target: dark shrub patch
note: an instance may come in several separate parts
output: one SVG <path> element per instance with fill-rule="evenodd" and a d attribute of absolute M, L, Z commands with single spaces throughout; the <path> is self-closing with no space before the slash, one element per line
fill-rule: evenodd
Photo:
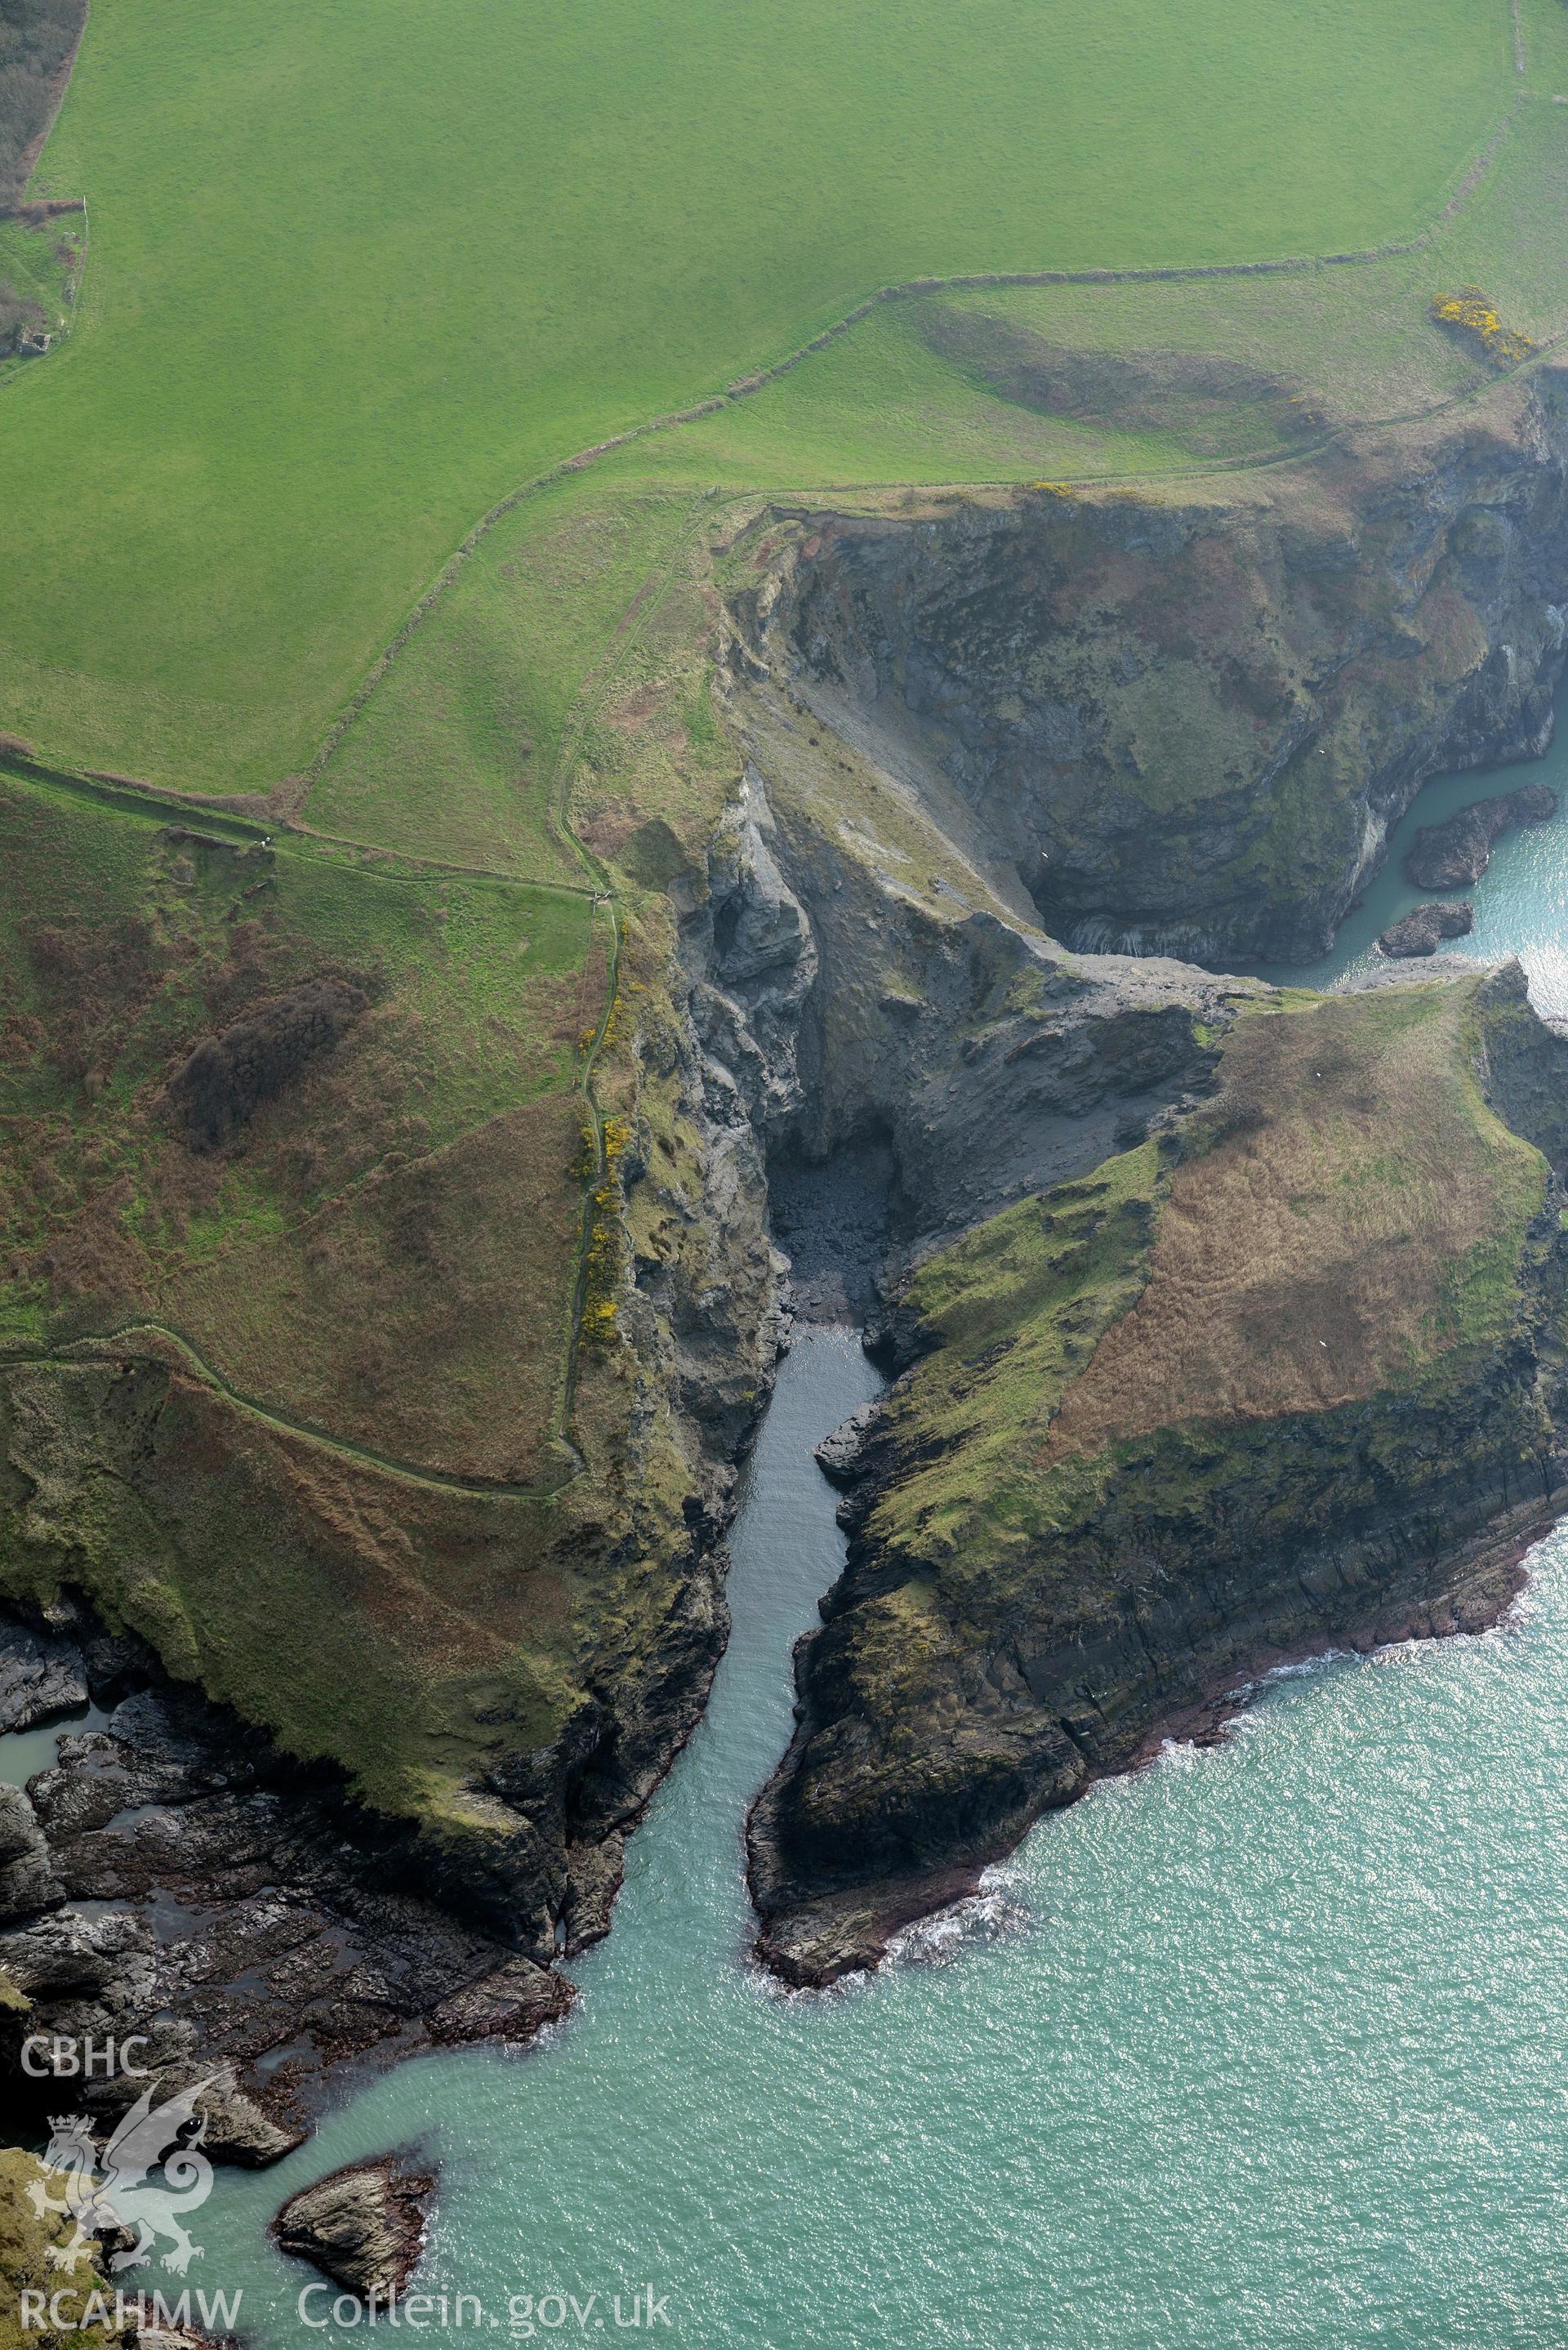
<path fill-rule="evenodd" d="M 196 1152 L 218 1149 L 244 1126 L 263 1104 L 275 1097 L 314 1059 L 334 1045 L 367 1006 L 363 991 L 340 978 L 315 979 L 263 1006 L 218 1035 L 201 1041 L 170 1085 L 171 1096 L 185 1115 L 187 1146 Z"/>

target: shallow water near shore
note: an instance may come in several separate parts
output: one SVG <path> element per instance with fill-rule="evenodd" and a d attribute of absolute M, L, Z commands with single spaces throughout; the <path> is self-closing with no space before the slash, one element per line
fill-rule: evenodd
<path fill-rule="evenodd" d="M 1469 936 L 1443 943 L 1432 959 L 1404 963 L 1405 972 L 1440 971 L 1449 958 L 1489 963 L 1517 955 L 1528 970 L 1534 1005 L 1546 1017 L 1568 1019 L 1568 688 L 1559 695 L 1557 733 L 1543 760 L 1436 778 L 1424 788 L 1390 838 L 1387 861 L 1340 927 L 1332 953 L 1309 966 L 1258 965 L 1261 974 L 1283 984 L 1326 988 L 1391 964 L 1377 951 L 1376 939 L 1386 929 L 1422 903 L 1472 903 L 1476 923 Z M 1439 823 L 1475 800 L 1506 793 L 1538 780 L 1558 794 L 1558 812 L 1544 824 L 1511 829 L 1495 844 L 1489 865 L 1477 883 L 1448 891 L 1421 890 L 1405 878 L 1402 863 L 1418 828 Z"/>
<path fill-rule="evenodd" d="M 61 1740 L 106 1728 L 110 1714 L 98 1706 L 87 1705 L 67 1717 L 54 1719 L 43 1726 L 0 1735 L 0 1785 L 26 1785 L 34 1775 L 55 1767 Z"/>
<path fill-rule="evenodd" d="M 440 2205 L 422 2275 L 430 2332 L 524 2339 L 613 2339 L 650 2288 L 658 2337 L 711 2349 L 900 2350 L 924 2340 L 1013 2350 L 1558 2350 L 1568 2334 L 1568 1532 L 1537 1547 L 1532 1587 L 1496 1632 L 1277 1675 L 1219 1750 L 1181 1747 L 1042 1824 L 975 1904 L 907 1939 L 899 1965 L 824 1995 L 784 1996 L 752 1970 L 739 1833 L 746 1804 L 787 1740 L 790 1648 L 842 1560 L 835 1503 L 809 1449 L 878 1384 L 849 1331 L 805 1336 L 783 1365 L 732 1543 L 734 1634 L 707 1715 L 633 1842 L 612 1939 L 570 1969 L 583 1990 L 578 2012 L 533 2052 L 421 2058 L 372 2083 L 285 2164 L 261 2176 L 222 2175 L 195 2230 L 206 2254 L 185 2282 L 243 2296 L 240 2331 L 262 2345 L 336 2339 L 329 2290 L 296 2302 L 315 2273 L 272 2252 L 264 2226 L 287 2193 L 354 2157 L 415 2147 L 441 2162 Z M 1476 890 L 1478 933 L 1446 952 L 1523 955 L 1542 1009 L 1568 1014 L 1568 820 L 1505 838 Z M 1342 976 L 1416 895 L 1386 875 L 1314 983 Z M 1534 775 L 1568 785 L 1568 758 L 1432 786 L 1410 823 Z"/>

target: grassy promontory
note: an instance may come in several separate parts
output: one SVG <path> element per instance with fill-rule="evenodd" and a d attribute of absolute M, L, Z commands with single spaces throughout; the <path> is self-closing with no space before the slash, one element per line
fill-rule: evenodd
<path fill-rule="evenodd" d="M 1151 1731 L 1257 1660 L 1335 1638 L 1386 1638 L 1482 1620 L 1511 1584 L 1507 1552 L 1461 1559 L 1466 1545 L 1527 1530 L 1551 1512 L 1561 1478 L 1563 1299 L 1568 1256 L 1555 1164 L 1568 1138 L 1568 1046 L 1536 1020 L 1515 970 L 1334 999 L 1287 996 L 1241 1018 L 1224 1045 L 1216 1092 L 1202 1107 L 1088 1178 L 1018 1204 L 924 1265 L 905 1301 L 912 1365 L 896 1385 L 863 1459 L 849 1565 L 799 1669 L 805 1712 L 794 1746 L 753 1821 L 753 1860 L 768 1955 L 789 1975 L 817 1981 L 877 1954 L 889 1929 L 1014 1842 L 1033 1817 L 1134 1756 Z"/>

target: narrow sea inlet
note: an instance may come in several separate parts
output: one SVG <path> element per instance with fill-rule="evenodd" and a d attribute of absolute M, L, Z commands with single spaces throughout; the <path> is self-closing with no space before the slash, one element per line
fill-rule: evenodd
<path fill-rule="evenodd" d="M 244 2332 L 268 2347 L 337 2337 L 316 2273 L 272 2253 L 265 2222 L 295 2189 L 352 2158 L 414 2146 L 441 2162 L 440 2207 L 421 2285 L 493 2339 L 603 2339 L 629 2329 L 710 2350 L 888 2350 L 925 2341 L 1028 2350 L 1552 2350 L 1568 2338 L 1568 1534 L 1542 1544 L 1523 1602 L 1487 1637 L 1327 1661 L 1275 1679 L 1220 1750 L 1181 1749 L 1043 1823 L 979 1903 L 908 1940 L 900 1964 L 827 1995 L 784 1996 L 752 1970 L 740 1836 L 745 1807 L 789 1735 L 789 1649 L 838 1569 L 843 1541 L 810 1448 L 877 1386 L 852 1332 L 805 1335 L 783 1364 L 732 1544 L 734 1633 L 706 1717 L 634 1841 L 612 1939 L 578 1963 L 579 2011 L 533 2052 L 420 2059 L 372 2084 L 278 2169 L 221 2178 L 203 2216 L 202 2284 L 244 2294 Z M 1477 933 L 1444 952 L 1523 955 L 1542 1011 L 1568 1014 L 1568 818 L 1504 839 L 1475 892 Z M 1351 968 L 1405 902 L 1398 845 L 1330 972 L 1292 974 L 1320 983 Z M 1559 754 L 1542 766 L 1437 785 L 1410 821 L 1568 764 Z"/>

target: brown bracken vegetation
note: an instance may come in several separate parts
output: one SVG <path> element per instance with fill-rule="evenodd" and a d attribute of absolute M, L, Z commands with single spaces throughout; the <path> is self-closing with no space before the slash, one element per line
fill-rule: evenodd
<path fill-rule="evenodd" d="M 1193 1139 L 1198 1151 L 1176 1170 L 1153 1251 L 1148 1283 L 1130 1311 L 1106 1331 L 1052 1424 L 1040 1465 L 1196 1418 L 1246 1419 L 1329 1409 L 1375 1393 L 1467 1337 L 1488 1307 L 1487 1246 L 1541 1179 L 1535 1156 L 1487 1111 L 1473 1089 L 1459 1039 L 1466 992 L 1447 987 L 1325 1001 L 1316 1011 L 1244 1019 L 1225 1049 L 1223 1091 Z"/>
<path fill-rule="evenodd" d="M 0 206 L 14 203 L 22 196 L 36 152 L 58 101 L 61 86 L 86 16 L 85 0 L 5 0 L 0 8 Z"/>

